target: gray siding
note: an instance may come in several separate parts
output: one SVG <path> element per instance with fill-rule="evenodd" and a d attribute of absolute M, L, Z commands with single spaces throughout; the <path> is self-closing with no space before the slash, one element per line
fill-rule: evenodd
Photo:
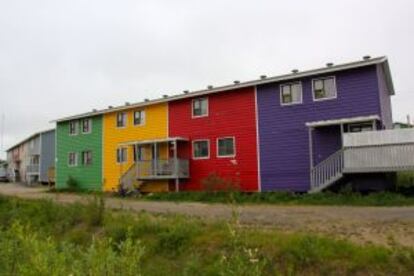
<path fill-rule="evenodd" d="M 55 166 L 55 130 L 45 132 L 41 134 L 41 146 L 40 167 L 40 181 L 43 182 L 47 182 L 48 180 L 48 169 Z"/>

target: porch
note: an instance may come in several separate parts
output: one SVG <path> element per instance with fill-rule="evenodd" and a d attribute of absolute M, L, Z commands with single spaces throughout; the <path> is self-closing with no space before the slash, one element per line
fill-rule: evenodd
<path fill-rule="evenodd" d="M 311 187 L 310 192 L 317 192 L 327 188 L 342 178 L 347 174 L 366 173 L 382 173 L 414 170 L 414 129 L 401 129 L 377 130 L 379 123 L 379 119 L 374 116 L 318 122 L 308 123 L 309 131 L 309 144 L 311 176 Z M 314 132 L 317 128 L 330 128 L 335 127 L 339 128 L 339 138 L 337 134 L 336 136 L 338 147 L 335 151 L 332 141 L 318 149 L 318 143 L 314 142 L 315 137 Z M 335 138 L 335 135 L 330 132 L 331 136 Z"/>
<path fill-rule="evenodd" d="M 175 190 L 178 191 L 180 179 L 190 178 L 189 169 L 189 157 L 186 150 L 188 147 L 188 139 L 180 137 L 174 137 L 172 138 L 136 141 L 120 144 L 120 147 L 132 147 L 134 154 L 134 162 L 131 166 L 120 178 L 120 184 L 125 188 L 131 188 L 134 184 L 142 185 L 144 182 L 149 183 L 157 181 L 166 180 L 166 181 L 173 180 L 175 181 Z"/>

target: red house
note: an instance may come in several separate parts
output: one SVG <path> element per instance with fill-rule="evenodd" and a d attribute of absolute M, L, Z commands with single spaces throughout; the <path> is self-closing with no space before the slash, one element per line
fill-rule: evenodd
<path fill-rule="evenodd" d="M 255 89 L 251 87 L 220 93 L 212 93 L 169 102 L 169 137 L 184 137 L 190 140 L 187 148 L 181 148 L 182 154 L 189 155 L 190 162 L 190 179 L 180 181 L 180 190 L 201 190 L 205 188 L 202 183 L 210 174 L 215 174 L 238 185 L 242 191 L 259 191 L 257 133 Z"/>

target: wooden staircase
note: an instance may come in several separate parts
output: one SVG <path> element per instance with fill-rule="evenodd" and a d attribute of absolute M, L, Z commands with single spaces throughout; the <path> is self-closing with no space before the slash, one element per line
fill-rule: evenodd
<path fill-rule="evenodd" d="M 119 181 L 120 186 L 125 190 L 133 190 L 138 189 L 142 186 L 142 182 L 137 179 L 137 163 L 133 163 L 128 169 L 121 177 Z"/>
<path fill-rule="evenodd" d="M 309 193 L 314 193 L 319 192 L 330 186 L 339 180 L 344 176 L 344 153 L 345 149 L 341 149 L 333 154 L 323 161 L 311 169 L 311 188 Z"/>

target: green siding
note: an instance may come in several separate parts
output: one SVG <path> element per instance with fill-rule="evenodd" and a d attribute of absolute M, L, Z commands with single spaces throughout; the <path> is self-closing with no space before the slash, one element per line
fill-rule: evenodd
<path fill-rule="evenodd" d="M 91 118 L 92 120 L 92 132 L 89 134 L 82 134 L 80 128 L 81 122 L 79 119 L 78 128 L 79 126 L 78 134 L 73 136 L 69 136 L 69 122 L 62 122 L 57 124 L 56 133 L 56 154 L 57 158 L 56 163 L 56 188 L 60 189 L 68 187 L 66 183 L 69 176 L 73 177 L 76 181 L 79 187 L 84 190 L 93 190 L 100 191 L 103 189 L 102 180 L 102 116 L 96 116 Z M 92 151 L 92 165 L 82 165 L 81 153 L 86 150 Z M 70 167 L 68 164 L 68 158 L 69 152 L 76 152 L 78 155 L 78 165 L 74 167 Z"/>

